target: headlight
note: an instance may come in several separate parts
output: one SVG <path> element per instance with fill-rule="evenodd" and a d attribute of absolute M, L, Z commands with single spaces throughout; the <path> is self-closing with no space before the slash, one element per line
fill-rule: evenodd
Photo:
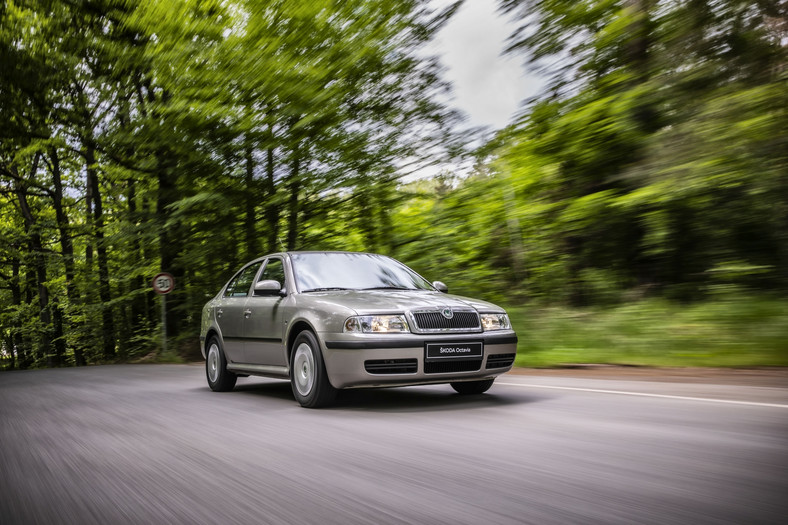
<path fill-rule="evenodd" d="M 503 313 L 484 313 L 480 314 L 481 322 L 484 331 L 489 331 L 510 329 L 511 327 L 507 314 Z"/>
<path fill-rule="evenodd" d="M 396 333 L 409 332 L 409 327 L 404 315 L 377 315 L 373 316 L 356 316 L 348 318 L 344 325 L 344 332 L 361 333 Z"/>

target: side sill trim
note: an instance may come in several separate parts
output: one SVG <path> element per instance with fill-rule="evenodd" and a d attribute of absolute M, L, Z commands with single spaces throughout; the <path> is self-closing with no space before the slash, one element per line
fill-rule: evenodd
<path fill-rule="evenodd" d="M 248 342 L 269 343 L 274 343 L 278 344 L 282 343 L 282 338 L 270 338 L 248 337 L 227 337 L 223 340 L 242 341 Z"/>
<path fill-rule="evenodd" d="M 263 365 L 247 364 L 227 363 L 227 370 L 234 372 L 241 372 L 245 373 L 279 377 L 289 377 L 289 368 L 285 366 L 275 366 Z"/>

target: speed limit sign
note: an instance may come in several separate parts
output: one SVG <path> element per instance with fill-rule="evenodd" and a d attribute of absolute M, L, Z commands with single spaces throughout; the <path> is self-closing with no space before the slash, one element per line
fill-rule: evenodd
<path fill-rule="evenodd" d="M 153 287 L 155 292 L 159 294 L 167 294 L 171 292 L 174 288 L 175 281 L 173 276 L 169 273 L 163 272 L 155 276 L 152 282 Z"/>

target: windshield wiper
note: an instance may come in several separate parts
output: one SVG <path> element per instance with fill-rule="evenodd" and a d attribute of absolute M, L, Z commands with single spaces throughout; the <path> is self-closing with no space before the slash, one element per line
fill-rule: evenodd
<path fill-rule="evenodd" d="M 364 288 L 360 290 L 409 290 L 414 291 L 418 289 L 414 288 L 400 287 L 394 286 L 383 286 L 379 287 L 376 287 Z"/>
<path fill-rule="evenodd" d="M 315 288 L 301 291 L 303 292 L 301 293 L 313 292 L 334 291 L 339 291 L 350 290 L 349 288 L 337 287 L 322 287 L 320 288 Z"/>

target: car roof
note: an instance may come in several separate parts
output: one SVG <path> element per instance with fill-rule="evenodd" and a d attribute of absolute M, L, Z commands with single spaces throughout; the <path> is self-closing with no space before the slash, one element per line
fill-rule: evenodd
<path fill-rule="evenodd" d="M 350 254 L 373 255 L 382 255 L 377 253 L 340 250 L 295 250 L 293 251 L 288 251 L 283 253 L 294 254 Z"/>
<path fill-rule="evenodd" d="M 342 250 L 293 250 L 291 251 L 275 252 L 258 257 L 258 259 L 267 257 L 288 255 L 305 254 L 342 254 L 361 255 L 365 255 L 389 257 L 388 255 L 380 254 L 369 252 L 352 251 Z"/>

